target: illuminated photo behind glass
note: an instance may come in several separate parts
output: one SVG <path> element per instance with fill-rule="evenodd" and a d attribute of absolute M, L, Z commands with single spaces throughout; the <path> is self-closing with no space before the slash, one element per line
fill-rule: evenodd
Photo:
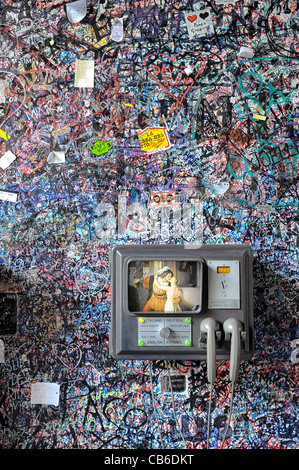
<path fill-rule="evenodd" d="M 177 313 L 188 311 L 199 311 L 201 304 L 201 277 L 200 264 L 195 261 L 160 261 L 134 261 L 129 264 L 129 290 L 128 294 L 129 302 L 129 310 L 135 312 L 154 312 Z"/>

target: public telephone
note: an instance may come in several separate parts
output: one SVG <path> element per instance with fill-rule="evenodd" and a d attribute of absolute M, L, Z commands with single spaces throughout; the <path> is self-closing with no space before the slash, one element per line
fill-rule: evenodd
<path fill-rule="evenodd" d="M 112 297 L 111 308 L 110 352 L 115 359 L 168 360 L 204 360 L 210 352 L 215 355 L 214 360 L 229 360 L 232 345 L 237 348 L 238 360 L 249 360 L 253 354 L 253 303 L 252 280 L 252 251 L 247 245 L 205 245 L 191 249 L 186 245 L 121 245 L 113 248 L 110 254 L 110 264 Z"/>

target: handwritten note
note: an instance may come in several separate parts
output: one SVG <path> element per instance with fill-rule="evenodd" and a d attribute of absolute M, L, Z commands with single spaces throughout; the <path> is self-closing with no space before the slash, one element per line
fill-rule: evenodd
<path fill-rule="evenodd" d="M 185 22 L 186 20 L 188 34 L 191 39 L 198 37 L 203 37 L 208 35 L 214 33 L 214 28 L 212 20 L 211 12 L 209 8 L 205 8 L 207 9 L 185 13 Z"/>
<path fill-rule="evenodd" d="M 76 59 L 75 68 L 75 87 L 84 88 L 93 88 L 94 86 L 94 61 L 92 60 L 86 60 Z"/>
<path fill-rule="evenodd" d="M 58 406 L 59 402 L 60 385 L 54 383 L 46 382 L 38 382 L 31 385 L 31 404 L 44 404 L 49 405 Z"/>

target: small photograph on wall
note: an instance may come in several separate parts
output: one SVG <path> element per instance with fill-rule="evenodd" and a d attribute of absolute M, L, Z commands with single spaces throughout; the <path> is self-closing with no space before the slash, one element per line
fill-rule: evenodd
<path fill-rule="evenodd" d="M 154 312 L 177 313 L 191 311 L 199 311 L 201 304 L 201 263 L 194 261 L 160 261 L 134 261 L 129 264 L 128 294 L 129 304 L 129 310 L 133 312 Z"/>

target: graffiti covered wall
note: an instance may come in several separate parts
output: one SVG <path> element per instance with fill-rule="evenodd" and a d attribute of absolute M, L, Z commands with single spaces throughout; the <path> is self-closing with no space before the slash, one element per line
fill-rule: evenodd
<path fill-rule="evenodd" d="M 110 296 L 108 256 L 112 246 L 119 243 L 243 243 L 252 246 L 254 259 L 255 354 L 252 360 L 241 364 L 239 380 L 236 385 L 232 420 L 223 448 L 244 449 L 298 449 L 298 257 L 299 6 L 296 1 L 233 1 L 95 0 L 76 2 L 36 0 L 1 0 L 0 11 L 0 258 L 1 292 L 18 293 L 18 315 L 15 335 L 1 323 L 0 400 L 0 446 L 5 449 L 51 448 L 74 449 L 161 449 L 157 416 L 165 449 L 182 448 L 201 449 L 207 446 L 207 418 L 209 394 L 205 363 L 172 362 L 172 370 L 187 377 L 187 392 L 175 394 L 176 423 L 171 397 L 161 392 L 160 381 L 168 369 L 162 360 L 151 365 L 155 404 L 151 395 L 150 366 L 146 361 L 116 361 L 109 356 Z M 230 401 L 227 362 L 220 363 L 212 401 L 210 447 L 219 448 L 228 417 Z M 38 382 L 55 383 L 60 385 L 59 406 L 31 404 L 31 385 Z M 184 225 L 173 215 L 184 208 Z"/>

